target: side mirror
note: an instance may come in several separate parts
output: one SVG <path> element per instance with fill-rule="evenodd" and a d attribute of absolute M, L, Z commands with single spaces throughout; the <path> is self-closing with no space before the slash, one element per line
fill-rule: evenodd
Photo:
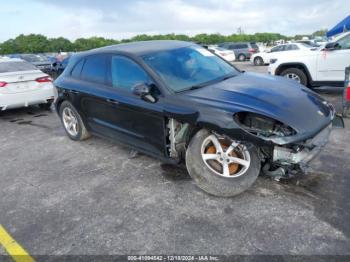
<path fill-rule="evenodd" d="M 133 94 L 138 96 L 142 99 L 147 102 L 154 103 L 157 101 L 155 97 L 151 94 L 151 87 L 145 83 L 139 83 L 141 84 L 136 84 L 132 89 Z"/>
<path fill-rule="evenodd" d="M 340 47 L 339 43 L 333 42 L 326 44 L 325 48 L 323 49 L 330 51 L 337 50 L 335 49 L 340 49 Z"/>

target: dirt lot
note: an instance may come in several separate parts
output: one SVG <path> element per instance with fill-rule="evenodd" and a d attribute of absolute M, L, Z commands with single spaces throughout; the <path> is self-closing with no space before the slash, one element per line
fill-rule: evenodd
<path fill-rule="evenodd" d="M 90 254 L 277 254 L 350 254 L 350 171 L 350 121 L 346 121 L 347 128 L 334 130 L 326 148 L 312 163 L 312 170 L 309 175 L 286 182 L 276 182 L 267 177 L 261 176 L 250 190 L 234 198 L 216 198 L 201 192 L 192 182 L 185 169 L 164 165 L 160 161 L 144 155 L 132 156 L 128 149 L 95 137 L 84 142 L 74 142 L 68 139 L 56 114 L 33 107 L 3 112 L 0 118 L 1 145 L 0 158 L 0 179 L 2 188 L 0 192 L 0 223 L 31 255 Z M 340 94 L 336 91 L 325 93 L 321 93 L 340 108 Z M 242 62 L 238 67 L 248 71 L 266 72 L 266 67 L 254 67 Z M 5 252 L 0 247 L 0 255 Z"/>

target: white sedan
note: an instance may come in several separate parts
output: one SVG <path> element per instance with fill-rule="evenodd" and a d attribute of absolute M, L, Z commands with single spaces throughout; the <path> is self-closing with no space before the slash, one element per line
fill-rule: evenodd
<path fill-rule="evenodd" d="M 208 50 L 212 52 L 229 62 L 231 62 L 235 61 L 236 58 L 234 52 L 230 50 L 225 49 L 220 47 L 213 46 L 209 46 L 208 49 Z"/>
<path fill-rule="evenodd" d="M 289 44 L 284 44 L 273 47 L 272 47 L 270 51 L 260 52 L 255 54 L 251 56 L 250 61 L 252 63 L 257 66 L 259 66 L 266 65 L 270 63 L 270 59 L 274 59 L 278 57 L 279 55 L 287 53 L 291 53 L 301 51 L 313 50 L 317 48 L 313 47 L 303 43 L 291 43 Z"/>
<path fill-rule="evenodd" d="M 30 105 L 38 105 L 45 109 L 49 109 L 56 95 L 56 90 L 52 83 L 52 79 L 46 74 L 36 68 L 36 67 L 29 63 L 20 59 L 8 58 L 0 58 L 0 111 L 13 108 L 26 107 Z"/>

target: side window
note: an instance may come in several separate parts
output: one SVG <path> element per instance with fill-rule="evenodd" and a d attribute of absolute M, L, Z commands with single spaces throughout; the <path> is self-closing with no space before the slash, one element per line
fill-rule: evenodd
<path fill-rule="evenodd" d="M 241 48 L 244 49 L 248 48 L 248 45 L 247 44 L 243 44 L 242 43 Z"/>
<path fill-rule="evenodd" d="M 283 51 L 284 47 L 284 45 L 281 45 L 277 46 L 271 49 L 271 52 L 278 52 Z"/>
<path fill-rule="evenodd" d="M 288 51 L 297 50 L 299 49 L 297 45 L 293 44 L 289 44 L 291 45 L 287 45 L 286 44 L 285 49 L 284 51 Z"/>
<path fill-rule="evenodd" d="M 139 83 L 149 83 L 150 79 L 146 72 L 136 63 L 130 59 L 125 57 L 119 56 L 112 56 L 111 66 L 112 74 L 111 72 L 112 79 L 112 83 L 113 87 L 117 88 L 131 91 L 132 87 Z"/>
<path fill-rule="evenodd" d="M 77 63 L 76 64 L 71 72 L 71 76 L 78 79 L 80 78 L 81 71 L 84 63 L 84 59 L 82 59 Z"/>
<path fill-rule="evenodd" d="M 279 48 L 279 46 L 278 46 L 271 48 L 270 52 L 277 52 Z"/>
<path fill-rule="evenodd" d="M 231 49 L 237 49 L 237 46 L 233 44 L 229 46 L 229 49 L 233 50 Z"/>
<path fill-rule="evenodd" d="M 291 51 L 292 49 L 292 45 L 285 45 L 284 47 L 284 51 Z"/>
<path fill-rule="evenodd" d="M 341 49 L 350 49 L 350 34 L 345 37 L 337 41 L 337 42 L 340 46 Z"/>
<path fill-rule="evenodd" d="M 291 46 L 291 50 L 299 50 L 299 47 L 297 45 L 293 44 Z"/>
<path fill-rule="evenodd" d="M 106 83 L 107 69 L 107 56 L 103 54 L 100 54 L 96 55 L 88 56 L 85 60 L 85 61 L 82 72 L 81 73 L 81 79 L 92 82 L 104 84 Z"/>

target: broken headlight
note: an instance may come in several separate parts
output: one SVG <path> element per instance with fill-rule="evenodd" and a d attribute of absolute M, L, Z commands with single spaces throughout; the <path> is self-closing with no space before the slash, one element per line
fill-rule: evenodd
<path fill-rule="evenodd" d="M 253 113 L 247 112 L 239 112 L 234 115 L 234 119 L 236 123 L 237 123 L 244 129 L 250 133 L 260 137 L 266 137 L 266 138 L 275 136 L 282 137 L 295 135 L 296 131 L 290 127 L 278 121 L 265 116 Z"/>

